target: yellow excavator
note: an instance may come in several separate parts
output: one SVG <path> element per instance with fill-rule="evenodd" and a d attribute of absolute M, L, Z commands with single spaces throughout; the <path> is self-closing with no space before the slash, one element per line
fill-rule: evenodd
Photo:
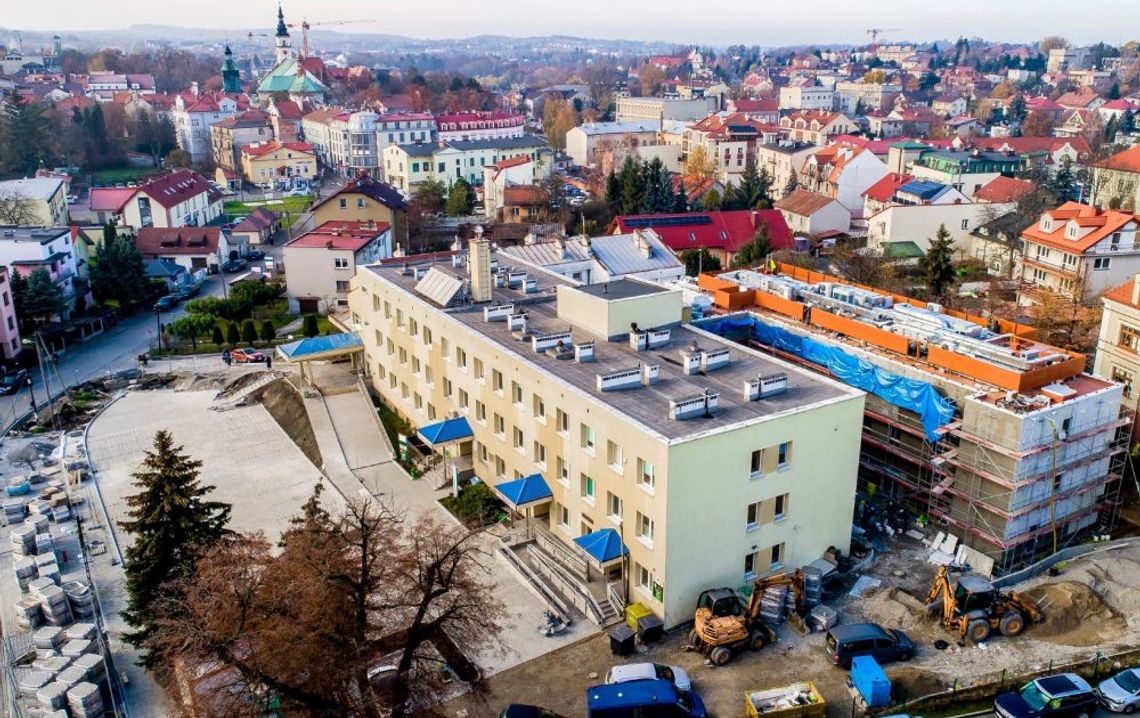
<path fill-rule="evenodd" d="M 927 600 L 927 608 L 932 614 L 940 612 L 943 627 L 963 639 L 968 638 L 975 643 L 984 642 L 996 630 L 1004 636 L 1012 637 L 1021 634 L 1027 625 L 1040 623 L 1045 617 L 1033 602 L 1014 592 L 1001 592 L 991 582 L 980 576 L 967 574 L 959 577 L 953 587 L 948 576 L 948 567 L 941 566 L 935 576 Z"/>
<path fill-rule="evenodd" d="M 725 587 L 706 590 L 700 595 L 694 617 L 694 626 L 689 635 L 690 646 L 705 653 L 714 665 L 723 666 L 744 649 L 758 650 L 777 639 L 774 630 L 762 622 L 760 614 L 763 595 L 767 588 L 786 586 L 791 588 L 795 601 L 795 610 L 789 620 L 803 625 L 802 617 L 806 609 L 804 597 L 804 578 L 802 570 L 798 569 L 792 574 L 784 572 L 758 579 L 753 584 L 751 594 L 747 602 L 733 589 Z"/>

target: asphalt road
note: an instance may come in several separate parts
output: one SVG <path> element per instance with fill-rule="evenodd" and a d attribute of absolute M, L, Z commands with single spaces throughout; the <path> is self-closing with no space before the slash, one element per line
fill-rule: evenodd
<path fill-rule="evenodd" d="M 59 354 L 57 361 L 45 367 L 48 381 L 46 392 L 42 374 L 39 368 L 32 369 L 33 387 L 22 389 L 13 395 L 0 397 L 0 427 L 7 427 L 31 408 L 31 393 L 39 404 L 48 396 L 87 380 L 134 367 L 138 355 L 154 348 L 157 327 L 154 312 L 141 312 L 136 315 L 123 319 L 112 329 L 85 342 L 73 344 L 65 351 Z M 217 274 L 207 279 L 199 296 L 222 296 L 222 282 Z M 165 324 L 185 314 L 183 304 L 173 310 L 162 314 L 161 321 Z"/>

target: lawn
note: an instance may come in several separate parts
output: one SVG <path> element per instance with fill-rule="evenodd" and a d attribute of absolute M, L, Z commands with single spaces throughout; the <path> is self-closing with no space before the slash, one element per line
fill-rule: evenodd
<path fill-rule="evenodd" d="M 225 214 L 233 216 L 248 215 L 261 206 L 278 213 L 287 213 L 292 219 L 296 219 L 299 215 L 306 211 L 311 201 L 311 197 L 286 197 L 265 201 L 249 201 L 245 202 L 234 200 L 225 201 L 223 210 Z"/>
<path fill-rule="evenodd" d="M 91 174 L 93 183 L 102 186 L 141 180 L 145 177 L 157 173 L 153 168 L 117 167 L 93 171 Z"/>

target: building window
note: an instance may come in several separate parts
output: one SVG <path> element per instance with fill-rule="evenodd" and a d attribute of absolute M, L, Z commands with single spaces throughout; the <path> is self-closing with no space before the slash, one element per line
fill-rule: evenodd
<path fill-rule="evenodd" d="M 436 410 L 434 405 L 429 404 L 427 408 L 428 420 L 435 420 L 437 417 Z"/>
<path fill-rule="evenodd" d="M 569 529 L 570 525 L 570 513 L 568 508 L 563 505 L 559 505 L 558 508 L 557 515 L 560 526 L 565 529 Z"/>
<path fill-rule="evenodd" d="M 342 294 L 348 293 L 350 290 L 350 281 L 341 281 L 337 280 L 335 285 L 337 293 Z"/>
<path fill-rule="evenodd" d="M 595 449 L 595 433 L 593 428 L 585 424 L 580 424 L 580 446 L 592 454 Z"/>
<path fill-rule="evenodd" d="M 559 433 L 564 435 L 568 433 L 568 414 L 561 409 L 556 409 L 556 431 Z"/>
<path fill-rule="evenodd" d="M 511 399 L 512 403 L 520 407 L 523 405 L 523 391 L 521 385 L 516 382 L 512 381 L 512 386 Z"/>
<path fill-rule="evenodd" d="M 349 267 L 349 263 L 348 258 L 344 257 L 334 257 L 334 268 L 341 269 L 345 269 Z"/>
<path fill-rule="evenodd" d="M 746 529 L 750 531 L 758 527 L 761 508 L 761 502 L 755 502 L 747 505 L 746 516 Z"/>
<path fill-rule="evenodd" d="M 344 198 L 340 198 L 339 201 L 339 208 L 344 209 L 348 208 L 347 207 L 347 200 Z"/>
<path fill-rule="evenodd" d="M 596 489 L 594 479 L 585 474 L 580 474 L 580 496 L 588 502 L 592 504 L 595 498 L 595 491 Z"/>
<path fill-rule="evenodd" d="M 785 550 L 785 544 L 782 542 L 771 547 L 770 554 L 770 562 L 769 569 L 774 570 L 782 567 Z"/>
<path fill-rule="evenodd" d="M 418 393 L 414 393 L 413 397 L 414 401 L 414 405 L 415 409 L 422 411 L 423 407 L 423 401 L 421 395 Z"/>
<path fill-rule="evenodd" d="M 482 360 L 478 358 L 473 359 L 474 374 L 475 378 L 480 381 L 483 381 L 485 377 L 484 370 L 484 365 Z"/>
<path fill-rule="evenodd" d="M 791 457 L 791 442 L 785 442 L 780 444 L 779 444 L 777 452 L 777 469 L 782 469 L 787 468 L 790 463 Z"/>
<path fill-rule="evenodd" d="M 653 463 L 639 457 L 638 462 L 638 467 L 637 480 L 640 485 L 647 488 L 653 488 L 655 484 L 655 476 Z"/>
<path fill-rule="evenodd" d="M 468 408 L 469 404 L 469 397 L 468 393 L 464 389 L 460 389 L 458 393 L 458 406 L 463 409 Z"/>
<path fill-rule="evenodd" d="M 449 343 L 446 337 L 441 337 L 441 354 L 445 361 L 450 361 L 450 356 Z"/>
<path fill-rule="evenodd" d="M 747 553 L 744 558 L 744 573 L 746 579 L 750 579 L 755 578 L 756 574 L 755 567 L 755 563 L 756 553 Z"/>
<path fill-rule="evenodd" d="M 413 356 L 411 359 L 412 365 L 412 370 L 413 374 L 419 374 L 421 369 L 421 363 L 418 357 Z"/>
<path fill-rule="evenodd" d="M 476 420 L 485 425 L 486 423 L 486 407 L 484 403 L 478 400 L 476 400 L 475 406 Z"/>
<path fill-rule="evenodd" d="M 1140 330 L 1134 327 L 1122 323 L 1120 331 L 1120 336 L 1118 346 L 1134 353 L 1140 353 Z"/>
<path fill-rule="evenodd" d="M 500 415 L 496 413 L 494 415 L 494 433 L 499 436 L 500 439 L 505 440 L 505 419 Z"/>
<path fill-rule="evenodd" d="M 399 363 L 404 366 L 407 362 L 407 353 L 405 347 L 399 347 Z"/>
<path fill-rule="evenodd" d="M 968 219 L 962 219 L 961 222 L 961 228 L 962 230 L 966 230 L 968 229 L 969 221 Z"/>
<path fill-rule="evenodd" d="M 622 447 L 614 442 L 607 440 L 607 463 L 610 468 L 619 474 L 623 472 L 624 454 Z"/>
<path fill-rule="evenodd" d="M 422 339 L 424 344 L 430 346 L 433 342 L 433 337 L 432 332 L 429 327 L 424 326 L 422 333 Z"/>
<path fill-rule="evenodd" d="M 524 433 L 519 427 L 513 427 L 513 447 L 521 451 L 523 449 L 525 441 Z"/>
<path fill-rule="evenodd" d="M 1132 389 L 1135 376 L 1134 372 L 1117 366 L 1113 366 L 1111 372 L 1111 377 L 1112 381 L 1119 383 L 1123 385 L 1123 396 L 1130 398 L 1132 394 Z"/>
<path fill-rule="evenodd" d="M 502 395 L 503 390 L 503 375 L 498 369 L 492 369 L 492 390 Z"/>
<path fill-rule="evenodd" d="M 760 450 L 751 451 L 750 466 L 750 474 L 751 478 L 757 478 L 762 474 L 763 466 L 763 456 L 764 452 L 761 448 Z"/>
<path fill-rule="evenodd" d="M 634 562 L 634 571 L 636 587 L 646 592 L 652 592 L 651 579 L 651 573 L 646 567 Z"/>
<path fill-rule="evenodd" d="M 616 522 L 621 522 L 623 504 L 621 498 L 611 492 L 607 492 L 607 514 L 609 518 Z"/>
<path fill-rule="evenodd" d="M 635 525 L 637 537 L 647 544 L 652 546 L 654 531 L 654 522 L 642 513 L 637 512 Z"/>
<path fill-rule="evenodd" d="M 567 487 L 569 487 L 570 481 L 570 469 L 568 464 L 561 456 L 556 459 L 557 471 L 556 476 L 558 481 Z"/>
<path fill-rule="evenodd" d="M 778 521 L 784 518 L 788 500 L 788 494 L 783 494 L 778 496 L 774 500 L 775 504 L 774 511 L 774 519 Z"/>
<path fill-rule="evenodd" d="M 505 462 L 501 457 L 495 456 L 495 464 L 496 468 L 495 472 L 497 477 L 501 478 L 505 477 L 506 473 L 506 469 Z"/>
<path fill-rule="evenodd" d="M 536 418 L 545 423 L 545 404 L 542 398 L 538 394 L 534 394 L 532 398 L 532 411 L 535 417 Z"/>
<path fill-rule="evenodd" d="M 467 367 L 467 354 L 465 350 L 457 346 L 456 351 L 456 360 L 457 364 L 461 369 L 465 371 Z"/>
<path fill-rule="evenodd" d="M 540 441 L 534 441 L 533 448 L 534 459 L 535 463 L 544 466 L 546 465 L 546 448 Z"/>
<path fill-rule="evenodd" d="M 1106 270 L 1111 269 L 1111 258 L 1104 257 L 1102 258 L 1094 258 L 1093 269 L 1097 271 Z"/>

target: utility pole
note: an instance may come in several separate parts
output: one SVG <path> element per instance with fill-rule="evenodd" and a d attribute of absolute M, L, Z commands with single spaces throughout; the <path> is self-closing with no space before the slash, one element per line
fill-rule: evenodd
<path fill-rule="evenodd" d="M 52 399 L 51 394 L 46 366 L 46 361 L 52 360 L 43 341 L 41 333 L 37 331 L 34 336 L 38 362 L 44 387 L 45 399 L 50 409 L 53 429 L 58 430 L 58 419 Z"/>

